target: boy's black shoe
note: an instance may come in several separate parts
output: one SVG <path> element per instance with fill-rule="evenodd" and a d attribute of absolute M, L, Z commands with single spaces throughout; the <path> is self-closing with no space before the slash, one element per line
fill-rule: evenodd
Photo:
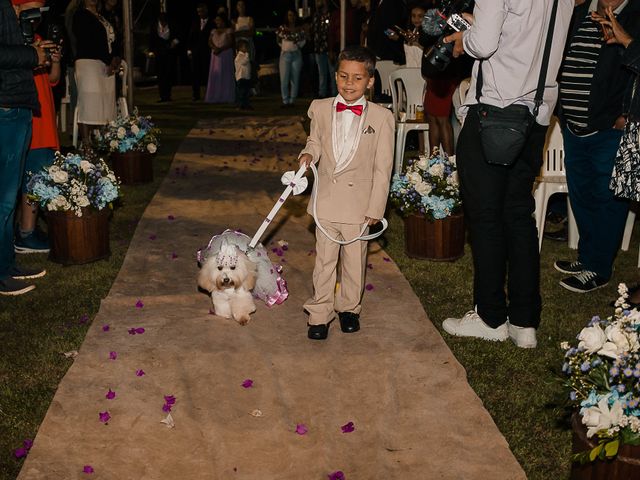
<path fill-rule="evenodd" d="M 585 270 L 580 273 L 564 279 L 560 283 L 561 286 L 570 291 L 578 293 L 587 293 L 605 286 L 608 284 L 609 280 L 591 271 Z"/>
<path fill-rule="evenodd" d="M 554 268 L 558 271 L 562 273 L 573 275 L 578 274 L 585 270 L 584 266 L 581 262 L 577 261 L 572 261 L 559 260 L 554 263 Z"/>
<path fill-rule="evenodd" d="M 360 328 L 359 319 L 359 315 L 355 313 L 351 312 L 339 312 L 339 319 L 342 332 L 347 333 L 352 333 L 357 332 Z"/>
<path fill-rule="evenodd" d="M 321 324 L 319 325 L 310 325 L 308 328 L 308 338 L 314 340 L 325 340 L 327 337 L 329 328 L 328 324 Z"/>
<path fill-rule="evenodd" d="M 20 280 L 28 280 L 42 277 L 46 275 L 46 270 L 42 268 L 22 267 L 15 265 L 9 269 L 9 274 L 13 279 Z"/>
<path fill-rule="evenodd" d="M 16 296 L 21 295 L 30 291 L 36 288 L 34 284 L 29 284 L 21 280 L 16 279 L 11 277 L 7 277 L 7 278 L 0 280 L 0 295 L 9 296 Z"/>

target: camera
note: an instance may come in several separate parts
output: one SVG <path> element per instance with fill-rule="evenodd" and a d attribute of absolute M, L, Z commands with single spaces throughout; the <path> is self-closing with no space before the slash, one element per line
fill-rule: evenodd
<path fill-rule="evenodd" d="M 461 13 L 470 7 L 471 0 L 443 0 L 440 9 L 429 9 L 424 17 L 422 26 L 423 30 L 427 35 L 439 37 L 435 45 L 431 48 L 425 51 L 422 61 L 422 74 L 427 77 L 433 76 L 445 70 L 451 62 L 454 43 L 444 43 L 444 38 L 452 33 L 469 29 L 471 25 L 462 17 Z"/>
<path fill-rule="evenodd" d="M 39 8 L 32 8 L 20 12 L 19 21 L 23 39 L 25 45 L 32 45 L 35 40 L 35 33 L 42 19 L 42 15 Z"/>

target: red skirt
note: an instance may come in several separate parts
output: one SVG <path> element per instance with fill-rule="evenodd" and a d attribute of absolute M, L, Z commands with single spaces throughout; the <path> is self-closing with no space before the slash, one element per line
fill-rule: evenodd
<path fill-rule="evenodd" d="M 458 83 L 456 78 L 439 78 L 427 79 L 427 86 L 424 104 L 424 109 L 427 114 L 438 117 L 449 117 L 452 109 L 452 98 Z"/>

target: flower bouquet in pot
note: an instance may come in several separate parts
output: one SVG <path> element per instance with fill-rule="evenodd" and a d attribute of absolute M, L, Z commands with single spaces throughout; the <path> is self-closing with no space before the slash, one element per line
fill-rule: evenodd
<path fill-rule="evenodd" d="M 624 451 L 625 458 L 640 454 L 640 313 L 636 309 L 630 310 L 626 300 L 628 293 L 627 287 L 622 283 L 618 290 L 620 297 L 616 302 L 614 315 L 604 319 L 593 317 L 577 336 L 577 346 L 564 341 L 561 346 L 565 352 L 565 359 L 562 369 L 569 398 L 569 403 L 578 414 L 574 417 L 574 432 L 585 436 L 580 443 L 584 448 L 580 451 L 574 447 L 574 461 L 583 464 L 596 461 L 613 459 Z M 635 458 L 635 472 L 640 474 L 640 458 Z M 589 468 L 575 465 L 574 469 Z"/>
<path fill-rule="evenodd" d="M 110 153 L 110 160 L 116 175 L 123 184 L 133 184 L 149 182 L 153 180 L 153 166 L 152 159 L 159 146 L 158 136 L 160 132 L 153 123 L 150 117 L 140 116 L 136 108 L 130 117 L 121 117 L 109 123 L 102 131 L 98 130 L 94 131 L 94 140 L 98 150 Z"/>
<path fill-rule="evenodd" d="M 84 263 L 109 256 L 109 235 L 108 224 L 113 203 L 120 195 L 119 184 L 113 172 L 103 160 L 96 157 L 69 154 L 65 156 L 57 152 L 53 164 L 37 172 L 31 172 L 27 187 L 29 198 L 40 205 L 46 213 L 49 237 L 51 243 L 50 258 L 54 261 L 65 264 Z"/>
<path fill-rule="evenodd" d="M 408 255 L 415 258 L 425 258 L 435 260 L 453 260 L 462 256 L 464 249 L 464 227 L 455 157 L 442 153 L 435 147 L 431 156 L 421 155 L 408 159 L 406 170 L 393 176 L 390 192 L 390 201 L 404 219 L 405 227 L 405 249 Z"/>

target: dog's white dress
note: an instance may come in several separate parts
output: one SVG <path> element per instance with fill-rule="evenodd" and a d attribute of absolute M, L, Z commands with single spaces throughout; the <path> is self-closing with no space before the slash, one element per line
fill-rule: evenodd
<path fill-rule="evenodd" d="M 282 303 L 288 298 L 288 292 L 285 281 L 281 274 L 283 267 L 271 263 L 266 250 L 262 244 L 258 244 L 255 248 L 250 249 L 248 245 L 252 239 L 243 233 L 228 229 L 223 232 L 223 233 L 213 236 L 206 247 L 197 252 L 197 258 L 199 263 L 203 264 L 210 256 L 216 256 L 220 250 L 223 243 L 236 246 L 257 266 L 257 275 L 256 284 L 253 290 L 253 295 L 263 301 L 269 306 Z"/>

